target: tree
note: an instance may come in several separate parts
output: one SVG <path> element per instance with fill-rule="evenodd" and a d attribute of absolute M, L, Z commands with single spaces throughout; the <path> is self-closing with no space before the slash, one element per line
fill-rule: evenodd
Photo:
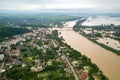
<path fill-rule="evenodd" d="M 11 50 L 12 50 L 16 49 L 16 45 L 15 44 L 11 44 L 10 46 Z"/>

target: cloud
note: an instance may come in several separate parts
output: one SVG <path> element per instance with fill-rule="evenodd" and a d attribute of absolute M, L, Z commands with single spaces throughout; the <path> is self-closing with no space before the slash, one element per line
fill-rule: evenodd
<path fill-rule="evenodd" d="M 120 11 L 120 0 L 108 0 L 110 1 L 106 0 L 0 0 L 0 10 L 62 10 L 60 9 L 65 10 L 79 10 L 86 9 L 84 10 L 88 9 L 98 11 L 106 11 L 110 12 L 109 11 L 113 12 L 116 11 Z"/>

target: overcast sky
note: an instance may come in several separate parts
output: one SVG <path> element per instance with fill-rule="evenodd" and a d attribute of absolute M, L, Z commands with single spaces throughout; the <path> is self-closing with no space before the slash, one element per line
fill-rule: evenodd
<path fill-rule="evenodd" d="M 120 0 L 0 0 L 0 10 L 56 10 L 60 11 L 61 10 L 65 11 L 68 10 L 84 11 L 85 10 L 92 11 L 105 12 L 103 11 L 108 12 L 120 12 Z"/>

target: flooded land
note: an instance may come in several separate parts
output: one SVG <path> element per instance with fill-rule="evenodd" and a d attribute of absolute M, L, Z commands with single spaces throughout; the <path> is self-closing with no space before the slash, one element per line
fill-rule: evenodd
<path fill-rule="evenodd" d="M 120 61 L 119 63 L 120 59 L 120 56 L 117 55 L 112 52 L 107 50 L 92 42 L 86 38 L 76 32 L 73 31 L 72 28 L 67 29 L 66 27 L 72 27 L 74 26 L 76 21 L 70 21 L 72 22 L 67 22 L 65 26 L 64 24 L 64 28 L 60 29 L 59 28 L 59 32 L 61 32 L 61 34 L 59 35 L 64 36 L 62 37 L 66 40 L 64 41 L 70 45 L 70 46 L 79 51 L 83 54 L 89 57 L 92 61 L 93 62 L 98 65 L 98 66 L 103 72 L 107 77 L 108 75 L 109 80 L 120 80 L 120 75 L 119 77 L 120 71 Z"/>

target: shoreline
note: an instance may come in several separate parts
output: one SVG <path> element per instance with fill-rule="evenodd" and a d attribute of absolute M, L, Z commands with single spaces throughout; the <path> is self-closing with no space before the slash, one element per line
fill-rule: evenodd
<path fill-rule="evenodd" d="M 83 34 L 80 33 L 78 34 L 83 36 L 89 40 L 103 48 L 112 52 L 119 56 L 120 56 L 120 51 L 112 48 L 103 44 L 91 39 L 87 36 L 84 34 Z M 74 31 L 74 30 L 73 29 L 73 31 Z M 76 32 L 76 31 L 75 30 L 75 32 Z"/>

